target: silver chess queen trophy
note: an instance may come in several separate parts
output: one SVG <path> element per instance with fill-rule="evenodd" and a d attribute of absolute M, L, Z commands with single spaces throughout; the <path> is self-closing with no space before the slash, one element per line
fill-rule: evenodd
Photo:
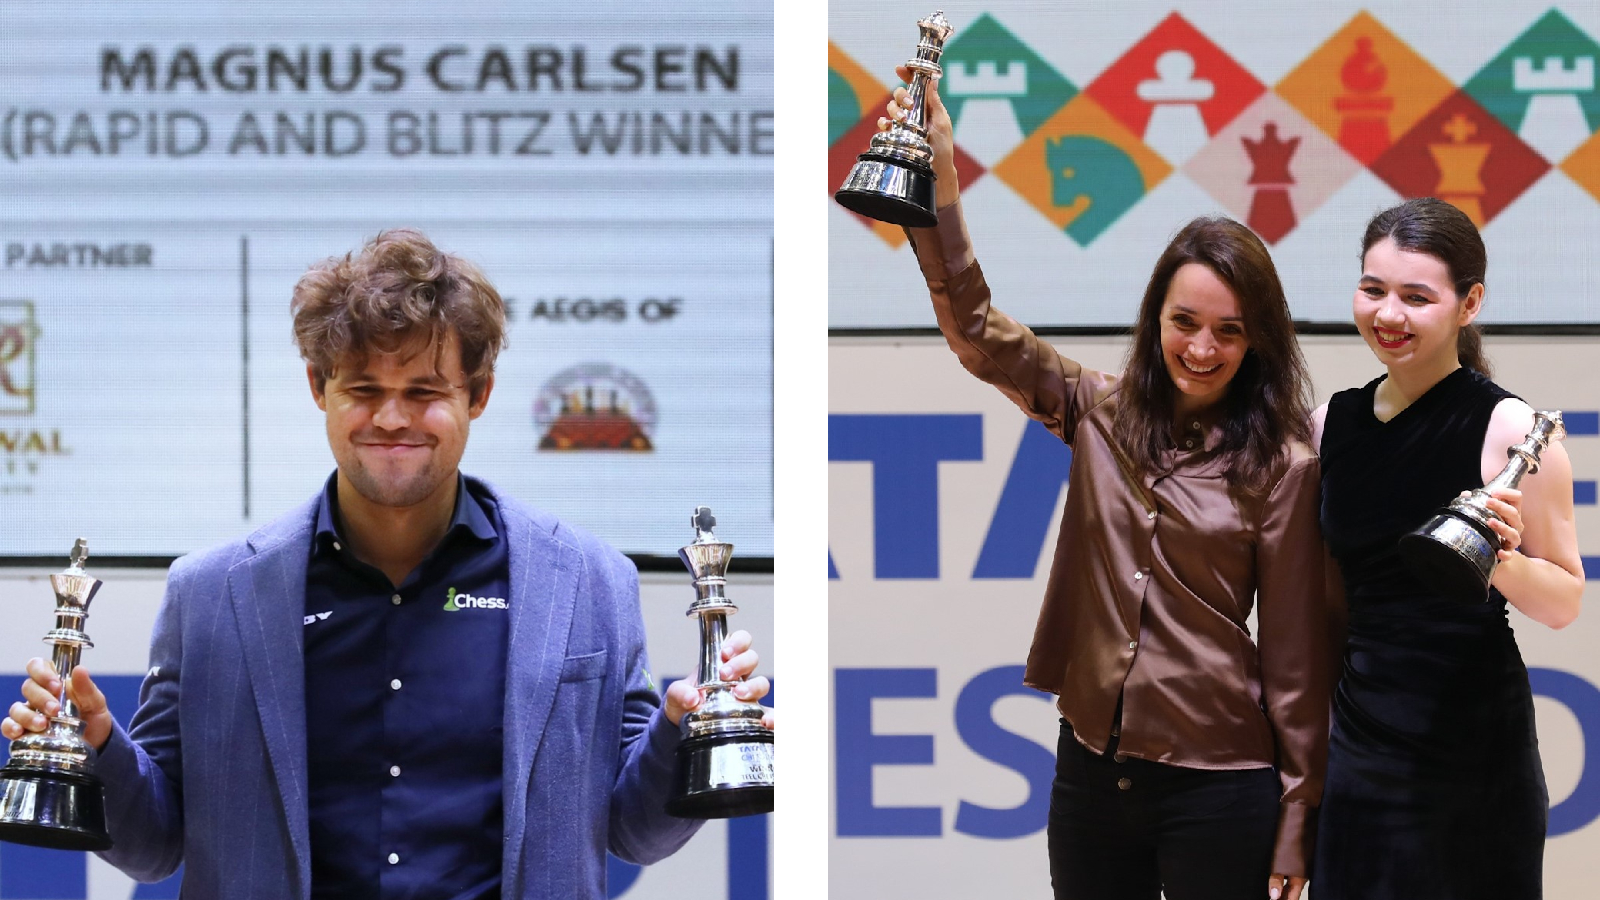
<path fill-rule="evenodd" d="M 74 702 L 66 694 L 65 687 L 85 647 L 94 646 L 82 629 L 89 605 L 103 582 L 84 572 L 88 544 L 81 537 L 75 543 L 67 570 L 49 577 L 57 600 L 56 625 L 43 639 L 54 647 L 52 661 L 63 685 L 59 712 L 51 717 L 44 733 L 28 733 L 11 743 L 9 761 L 0 771 L 0 840 L 64 850 L 99 851 L 113 846 L 105 825 L 103 787 L 91 770 L 91 750 L 82 737 L 83 725 Z"/>
<path fill-rule="evenodd" d="M 908 227 L 931 227 L 937 224 L 932 150 L 927 140 L 925 100 L 928 83 L 942 74 L 938 60 L 953 29 L 939 11 L 917 23 L 921 34 L 915 57 L 905 64 L 912 74 L 908 92 L 910 105 L 901 119 L 873 137 L 866 152 L 860 155 L 834 199 L 848 210 L 875 220 Z"/>
<path fill-rule="evenodd" d="M 724 818 L 772 812 L 774 804 L 774 734 L 762 724 L 764 711 L 758 703 L 738 699 L 731 693 L 735 683 L 720 679 L 721 647 L 728 634 L 726 617 L 738 609 L 724 594 L 726 573 L 734 545 L 716 540 L 712 530 L 716 522 L 709 508 L 697 507 L 693 515 L 696 540 L 678 553 L 692 575 L 697 597 L 686 614 L 700 618 L 700 645 L 697 682 L 705 697 L 700 706 L 684 715 L 681 722 L 683 740 L 678 749 L 678 771 L 667 811 L 674 816 L 690 818 Z"/>
<path fill-rule="evenodd" d="M 1536 473 L 1540 466 L 1540 455 L 1552 440 L 1562 440 L 1566 435 L 1560 411 L 1535 412 L 1535 425 L 1520 444 L 1507 448 L 1509 462 L 1499 474 L 1483 487 L 1453 501 L 1416 530 L 1402 537 L 1398 545 L 1401 555 L 1425 584 L 1445 595 L 1480 601 L 1488 600 L 1490 583 L 1498 561 L 1497 553 L 1502 547 L 1502 541 L 1488 523 L 1501 518 L 1489 509 L 1486 502 L 1495 488 L 1516 488 L 1524 475 Z"/>

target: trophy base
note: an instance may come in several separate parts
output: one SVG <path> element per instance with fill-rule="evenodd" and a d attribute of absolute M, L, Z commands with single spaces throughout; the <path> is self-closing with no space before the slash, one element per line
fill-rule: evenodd
<path fill-rule="evenodd" d="M 773 733 L 762 728 L 759 732 L 710 735 L 685 739 L 679 748 L 677 783 L 665 810 L 671 815 L 683 818 L 704 819 L 727 818 L 770 813 L 774 807 L 773 752 Z"/>
<path fill-rule="evenodd" d="M 64 850 L 101 851 L 111 848 L 112 842 L 106 830 L 103 789 L 98 779 L 85 775 L 43 771 L 8 766 L 0 770 L 0 841 Z"/>
<path fill-rule="evenodd" d="M 934 186 L 935 177 L 931 169 L 872 153 L 867 153 L 860 156 L 834 198 L 844 208 L 871 219 L 905 227 L 934 227 L 937 223 Z"/>
<path fill-rule="evenodd" d="M 1398 544 L 1399 553 L 1423 583 L 1446 596 L 1481 602 L 1488 600 L 1490 581 L 1497 563 L 1496 552 L 1501 545 L 1499 538 L 1486 526 L 1446 511 L 1434 516 L 1420 529 L 1402 537 Z"/>

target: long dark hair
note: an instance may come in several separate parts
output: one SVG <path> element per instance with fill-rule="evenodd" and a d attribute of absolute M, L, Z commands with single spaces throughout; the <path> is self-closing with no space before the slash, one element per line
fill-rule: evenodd
<path fill-rule="evenodd" d="M 1187 263 L 1203 264 L 1227 284 L 1239 301 L 1249 349 L 1229 385 L 1223 402 L 1223 437 L 1219 448 L 1226 459 L 1224 475 L 1232 488 L 1254 493 L 1264 488 L 1274 462 L 1291 438 L 1309 442 L 1310 387 L 1306 365 L 1297 342 L 1285 294 L 1268 250 L 1254 233 L 1236 221 L 1220 217 L 1200 217 L 1190 222 L 1174 236 L 1154 266 L 1142 303 L 1130 346 L 1113 426 L 1116 442 L 1139 471 L 1154 471 L 1161 452 L 1173 446 L 1176 390 L 1163 357 L 1160 315 L 1175 273 Z"/>
<path fill-rule="evenodd" d="M 1445 265 L 1457 297 L 1463 301 L 1474 285 L 1484 284 L 1486 269 L 1486 249 L 1477 227 L 1467 215 L 1451 204 L 1431 197 L 1413 199 L 1379 213 L 1368 224 L 1362 240 L 1362 261 L 1373 246 L 1386 238 L 1392 239 L 1400 250 L 1425 253 L 1437 259 Z M 1460 328 L 1456 345 L 1460 364 L 1489 378 L 1492 374 L 1490 364 L 1482 349 L 1481 331 L 1477 325 L 1469 324 Z"/>

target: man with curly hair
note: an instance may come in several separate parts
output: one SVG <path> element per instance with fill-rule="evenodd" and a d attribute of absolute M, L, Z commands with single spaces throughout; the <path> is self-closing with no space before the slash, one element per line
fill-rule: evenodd
<path fill-rule="evenodd" d="M 472 421 L 482 415 L 494 388 L 494 361 L 504 342 L 505 304 L 477 266 L 439 250 L 416 230 L 383 232 L 361 250 L 314 265 L 293 290 L 294 332 L 337 466 L 319 495 L 244 539 L 186 556 L 172 565 L 136 714 L 126 729 L 114 720 L 85 668 L 70 680 L 106 790 L 108 827 L 115 846 L 102 856 L 138 880 L 162 880 L 184 863 L 184 895 L 205 898 L 604 898 L 607 851 L 642 864 L 675 852 L 700 824 L 665 814 L 682 716 L 703 701 L 693 684 L 676 682 L 660 701 L 648 673 L 636 571 L 625 557 L 599 540 L 458 471 Z M 19 702 L 0 726 L 7 738 L 42 729 L 62 686 L 47 661 L 34 659 Z M 758 661 L 741 631 L 722 648 L 724 678 L 749 677 Z M 765 696 L 769 683 L 757 675 L 734 690 L 744 700 Z"/>

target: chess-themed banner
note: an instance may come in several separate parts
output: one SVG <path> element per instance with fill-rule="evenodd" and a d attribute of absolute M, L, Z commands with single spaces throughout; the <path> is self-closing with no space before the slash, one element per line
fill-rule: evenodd
<path fill-rule="evenodd" d="M 833 738 L 829 896 L 835 900 L 887 897 L 1050 897 L 1045 830 L 1059 724 L 1052 697 L 1023 686 L 1022 671 L 1044 589 L 1065 496 L 1070 450 L 991 387 L 968 375 L 940 338 L 838 338 L 830 349 L 829 624 Z M 1574 475 L 1577 530 L 1589 584 L 1582 616 L 1559 632 L 1509 612 L 1535 696 L 1538 735 L 1551 804 L 1545 858 L 1545 896 L 1556 898 L 1592 896 L 1600 843 L 1600 659 L 1592 652 L 1600 636 L 1600 558 L 1600 383 L 1592 376 L 1593 339 L 1492 336 L 1485 343 L 1499 382 L 1541 408 L 1563 409 Z M 1383 372 L 1363 342 L 1354 336 L 1302 337 L 1320 404 L 1338 389 L 1364 384 Z M 1054 341 L 1062 353 L 1100 370 L 1119 371 L 1126 344 L 1118 338 L 1065 338 Z"/>
<path fill-rule="evenodd" d="M 1326 2 L 1253 3 L 1134 0 L 1109 7 L 994 0 L 945 4 L 954 31 L 944 48 L 939 90 L 952 117 L 963 203 L 979 258 L 1009 313 L 1037 326 L 1112 326 L 1130 323 L 1153 262 L 1177 228 L 1196 215 L 1226 215 L 1248 224 L 1272 249 L 1297 320 L 1347 323 L 1361 231 L 1372 214 L 1407 197 L 1436 196 L 1459 206 L 1480 226 L 1491 250 L 1485 323 L 1592 323 L 1597 318 L 1592 270 L 1584 265 L 1600 229 L 1600 7 L 1582 3 L 1479 3 L 1462 15 L 1435 4 Z M 898 65 L 914 54 L 917 20 L 933 11 L 906 1 L 834 0 L 830 6 L 828 76 L 829 193 L 837 189 L 883 115 Z M 914 292 L 916 270 L 902 230 L 834 208 L 830 211 L 830 326 L 838 330 L 925 327 L 934 321 Z"/>
<path fill-rule="evenodd" d="M 641 867 L 608 858 L 608 897 L 620 900 L 769 900 L 773 895 L 771 814 L 710 822 L 679 852 L 654 866 Z M 137 692 L 147 667 L 149 636 L 162 595 L 166 571 L 158 568 L 124 569 L 98 567 L 92 554 L 87 569 L 103 582 L 83 628 L 96 641 L 81 660 L 106 693 L 114 713 L 126 724 L 137 706 Z M 0 900 L 162 900 L 179 897 L 181 872 L 155 884 L 138 884 L 93 855 L 0 843 Z M 4 599 L 5 627 L 0 628 L 0 691 L 8 708 L 28 659 L 50 651 L 40 639 L 54 622 L 54 600 L 47 576 L 64 568 L 70 543 L 60 549 L 60 563 L 46 568 L 0 569 L 0 599 Z M 688 571 L 677 574 L 648 572 L 641 577 L 641 600 L 653 676 L 661 686 L 693 673 L 698 657 L 698 628 L 683 614 L 696 597 Z M 728 576 L 727 596 L 740 607 L 728 624 L 755 634 L 762 660 L 761 671 L 773 679 L 774 689 L 764 702 L 772 703 L 777 693 L 772 575 L 741 573 L 737 552 Z M 692 538 L 685 512 L 673 550 Z M 718 531 L 737 544 L 739 534 L 721 523 Z"/>
<path fill-rule="evenodd" d="M 57 554 L 87 527 L 101 556 L 174 556 L 251 530 L 317 491 L 334 466 L 291 334 L 288 299 L 309 264 L 354 250 L 385 227 L 419 227 L 441 247 L 479 264 L 507 301 L 508 338 L 487 412 L 475 424 L 463 468 L 599 534 L 629 554 L 672 554 L 695 505 L 717 508 L 746 558 L 772 556 L 773 10 L 670 2 L 643 15 L 631 4 L 603 3 L 558 11 L 488 2 L 235 3 L 218 0 L 92 2 L 64 14 L 45 4 L 0 5 L 0 483 L 0 560 Z"/>

